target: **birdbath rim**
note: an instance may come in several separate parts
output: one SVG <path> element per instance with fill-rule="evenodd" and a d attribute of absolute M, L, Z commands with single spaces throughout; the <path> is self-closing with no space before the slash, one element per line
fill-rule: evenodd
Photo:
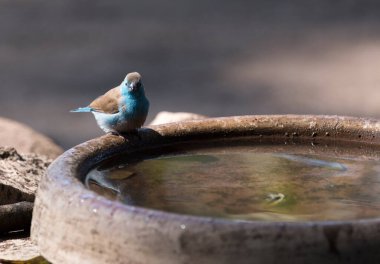
<path fill-rule="evenodd" d="M 164 259 L 184 263 L 189 259 L 189 255 L 192 251 L 201 260 L 209 258 L 202 254 L 202 248 L 185 244 L 184 238 L 205 240 L 206 246 L 213 249 L 236 243 L 241 238 L 249 239 L 242 249 L 226 249 L 226 260 L 237 254 L 250 254 L 261 252 L 260 246 L 253 244 L 258 241 L 274 247 L 283 246 L 284 253 L 297 246 L 307 253 L 309 249 L 302 246 L 306 237 L 313 246 L 331 246 L 332 241 L 346 246 L 346 242 L 338 241 L 338 232 L 360 231 L 351 236 L 367 239 L 373 239 L 374 230 L 380 230 L 380 218 L 357 220 L 332 221 L 278 222 L 256 221 L 240 221 L 176 214 L 132 206 L 109 200 L 85 188 L 83 181 L 88 171 L 101 161 L 122 153 L 128 154 L 137 150 L 155 148 L 184 141 L 199 140 L 209 140 L 218 138 L 251 137 L 261 140 L 265 138 L 292 139 L 300 141 L 333 140 L 379 145 L 380 141 L 380 122 L 374 119 L 338 116 L 290 115 L 256 115 L 213 118 L 172 123 L 142 128 L 139 132 L 139 137 L 125 138 L 108 134 L 88 141 L 68 150 L 55 160 L 41 180 L 35 203 L 32 225 L 31 236 L 38 243 L 41 253 L 50 260 L 59 263 L 79 263 L 76 259 L 91 259 L 91 263 L 102 263 L 111 259 L 115 263 L 122 263 L 121 259 L 130 259 L 130 263 L 141 262 L 165 263 L 153 261 L 152 256 L 167 253 Z M 120 238 L 118 230 L 128 230 L 129 234 L 124 238 Z M 298 240 L 284 246 L 290 238 Z M 282 234 L 275 242 L 273 236 Z M 66 253 L 60 253 L 60 248 L 65 248 Z M 221 239 L 222 234 L 228 235 L 225 240 Z M 131 245 L 128 240 L 132 240 L 136 243 Z M 269 257 L 264 254 L 262 259 Z M 103 241 L 95 239 L 102 237 Z"/>

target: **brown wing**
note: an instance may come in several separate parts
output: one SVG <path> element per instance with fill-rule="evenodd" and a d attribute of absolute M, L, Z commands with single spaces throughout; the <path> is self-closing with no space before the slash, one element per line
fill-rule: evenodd
<path fill-rule="evenodd" d="M 112 114 L 119 112 L 118 105 L 119 100 L 121 95 L 120 92 L 119 87 L 117 87 L 108 91 L 108 92 L 94 100 L 89 106 L 96 111 L 105 113 Z"/>

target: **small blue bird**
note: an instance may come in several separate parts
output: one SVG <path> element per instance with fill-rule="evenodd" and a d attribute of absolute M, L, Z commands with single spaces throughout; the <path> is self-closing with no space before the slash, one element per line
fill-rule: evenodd
<path fill-rule="evenodd" d="M 149 102 L 145 95 L 144 88 L 141 79 L 141 75 L 135 71 L 127 74 L 123 82 L 119 86 L 112 89 L 96 99 L 88 106 L 79 108 L 71 111 L 72 112 L 89 112 L 93 113 L 99 127 L 107 133 L 111 133 L 119 135 L 123 133 L 135 132 L 145 123 L 149 108 Z"/>

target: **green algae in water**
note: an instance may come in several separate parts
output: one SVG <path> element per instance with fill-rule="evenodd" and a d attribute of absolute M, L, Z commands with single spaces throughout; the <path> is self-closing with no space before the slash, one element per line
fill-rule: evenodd
<path fill-rule="evenodd" d="M 302 151 L 278 152 L 268 152 L 264 149 L 257 148 L 253 149 L 245 148 L 231 152 L 227 150 L 193 153 L 182 155 L 164 156 L 99 171 L 95 169 L 88 176 L 89 187 L 111 199 L 115 199 L 130 205 L 183 214 L 224 218 L 240 220 L 289 221 L 328 220 L 344 220 L 380 217 L 380 162 L 376 159 L 358 155 L 343 156 L 331 154 L 306 154 Z"/>

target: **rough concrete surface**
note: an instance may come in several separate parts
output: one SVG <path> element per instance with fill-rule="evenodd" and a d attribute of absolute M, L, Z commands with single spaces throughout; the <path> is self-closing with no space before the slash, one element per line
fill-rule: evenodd
<path fill-rule="evenodd" d="M 0 204 L 8 204 L 23 201 L 33 202 L 34 200 L 40 178 L 45 172 L 52 160 L 44 156 L 39 156 L 35 154 L 20 154 L 13 148 L 9 148 L 0 147 Z"/>
<path fill-rule="evenodd" d="M 29 237 L 25 236 L 27 237 L 15 238 L 11 238 L 7 237 L 7 239 L 0 238 L 0 262 L 1 264 L 1 259 L 10 260 L 28 260 L 33 258 L 39 255 L 39 253 L 36 244 L 31 241 Z"/>

